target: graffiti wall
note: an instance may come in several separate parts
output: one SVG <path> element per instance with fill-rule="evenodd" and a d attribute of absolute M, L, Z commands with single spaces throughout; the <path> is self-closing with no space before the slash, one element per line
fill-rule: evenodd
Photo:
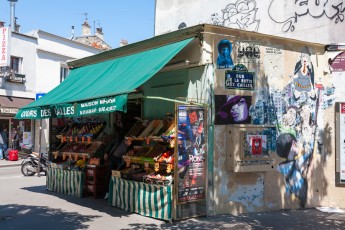
<path fill-rule="evenodd" d="M 278 0 L 259 1 L 257 0 L 191 0 L 187 1 L 177 0 L 157 0 L 156 5 L 155 28 L 155 35 L 173 31 L 183 28 L 205 23 L 249 31 L 254 31 L 262 33 L 321 43 L 340 43 L 344 41 L 345 35 L 345 31 L 341 30 L 345 25 L 345 4 L 344 0 L 298 0 L 294 1 Z"/>
<path fill-rule="evenodd" d="M 247 212 L 288 208 L 314 207 L 326 202 L 329 188 L 325 184 L 331 182 L 334 165 L 332 151 L 334 152 L 331 130 L 333 109 L 337 88 L 332 77 L 331 67 L 324 52 L 324 47 L 311 45 L 304 42 L 265 38 L 265 35 L 224 37 L 214 35 L 210 43 L 214 44 L 215 85 L 214 110 L 215 134 L 214 138 L 215 146 L 215 177 L 214 196 L 219 200 L 228 200 L 225 204 L 219 203 L 219 212 Z M 222 44 L 231 44 L 223 58 L 229 60 L 228 64 L 219 64 L 219 58 L 224 52 L 218 47 Z M 257 193 L 247 196 L 243 192 L 244 188 Z M 333 165 L 326 168 L 327 163 Z M 239 157 L 233 156 L 239 153 Z M 224 131 L 226 135 L 224 140 Z"/>

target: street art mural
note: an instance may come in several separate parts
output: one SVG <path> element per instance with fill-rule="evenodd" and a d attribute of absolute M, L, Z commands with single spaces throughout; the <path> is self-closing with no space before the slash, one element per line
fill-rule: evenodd
<path fill-rule="evenodd" d="M 258 31 L 260 23 L 260 19 L 259 21 L 256 17 L 257 9 L 255 0 L 237 0 L 236 2 L 232 2 L 226 5 L 225 8 L 221 9 L 221 13 L 215 13 L 211 14 L 211 18 L 208 22 L 214 25 L 219 25 L 239 29 L 250 31 Z"/>
<path fill-rule="evenodd" d="M 277 170 L 284 176 L 286 191 L 286 195 L 292 199 L 298 198 L 302 207 L 304 207 L 307 197 L 308 184 L 307 177 L 313 156 L 313 153 L 322 154 L 319 148 L 323 143 L 320 134 L 322 132 L 320 123 L 323 119 L 318 119 L 322 110 L 327 108 L 333 104 L 334 100 L 325 102 L 324 100 L 334 94 L 334 86 L 330 85 L 324 85 L 321 81 L 316 82 L 313 64 L 310 57 L 311 51 L 306 47 L 301 50 L 296 61 L 295 68 L 291 70 L 290 81 L 284 86 L 282 90 L 277 89 L 274 85 L 270 86 L 268 84 L 263 86 L 255 92 L 255 98 L 256 100 L 250 108 L 249 111 L 253 124 L 269 124 L 277 126 L 276 152 L 278 156 L 282 158 L 282 162 L 278 166 Z"/>
<path fill-rule="evenodd" d="M 332 21 L 336 24 L 344 22 L 344 18 L 345 6 L 343 0 L 297 0 L 293 1 L 279 0 L 272 0 L 269 6 L 268 11 L 268 15 L 275 23 L 282 24 L 282 32 L 294 31 L 298 23 L 302 17 L 308 17 L 313 19 L 326 18 Z M 285 10 L 282 14 L 282 6 L 283 6 Z"/>

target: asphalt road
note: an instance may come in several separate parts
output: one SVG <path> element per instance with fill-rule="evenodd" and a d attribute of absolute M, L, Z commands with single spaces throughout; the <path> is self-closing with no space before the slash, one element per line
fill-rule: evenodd
<path fill-rule="evenodd" d="M 211 217 L 192 218 L 187 220 L 179 221 L 174 221 L 171 223 L 141 216 L 133 213 L 129 213 L 108 205 L 106 200 L 100 199 L 94 199 L 90 197 L 79 198 L 47 191 L 45 187 L 46 176 L 41 176 L 25 177 L 21 175 L 20 166 L 15 167 L 10 167 L 0 168 L 0 229 L 4 229 L 8 230 L 13 229 L 37 230 L 46 229 L 52 230 L 57 229 L 71 230 L 78 229 L 99 229 L 103 230 L 112 229 L 224 229 L 325 229 L 345 229 L 345 214 L 338 214 L 324 213 L 314 209 L 260 213 L 244 214 L 239 216 L 227 215 L 222 215 Z"/>

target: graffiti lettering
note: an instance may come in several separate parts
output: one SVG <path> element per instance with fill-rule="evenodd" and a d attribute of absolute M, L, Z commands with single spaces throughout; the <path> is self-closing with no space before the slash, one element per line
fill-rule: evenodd
<path fill-rule="evenodd" d="M 268 15 L 275 23 L 282 24 L 282 31 L 285 32 L 290 31 L 294 31 L 299 18 L 304 16 L 308 16 L 317 19 L 323 17 L 333 20 L 337 23 L 344 21 L 344 17 L 345 7 L 342 0 L 331 0 L 333 1 L 325 0 L 297 0 L 293 1 L 277 0 L 272 0 L 269 6 L 268 11 Z M 289 12 L 284 10 L 284 14 L 281 13 L 282 7 L 283 6 L 285 10 L 291 9 L 296 9 Z"/>

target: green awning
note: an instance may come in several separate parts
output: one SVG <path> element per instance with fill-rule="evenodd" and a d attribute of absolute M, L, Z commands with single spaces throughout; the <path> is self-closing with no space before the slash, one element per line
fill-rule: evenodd
<path fill-rule="evenodd" d="M 112 109 L 117 110 L 123 111 L 126 103 L 128 94 L 148 80 L 162 68 L 180 51 L 189 43 L 194 39 L 192 38 L 191 38 L 156 48 L 111 60 L 85 66 L 71 70 L 66 80 L 60 84 L 44 96 L 37 100 L 21 108 L 15 118 L 22 119 L 40 119 L 54 117 L 60 117 L 54 112 L 58 107 L 67 112 L 60 113 L 60 116 L 70 116 L 68 117 L 87 115 L 103 112 L 111 112 Z M 80 110 L 83 104 L 92 103 L 95 99 L 102 100 L 111 100 L 112 97 L 114 100 L 111 110 L 107 107 L 103 107 L 99 109 L 88 110 L 83 113 Z M 73 114 L 71 111 L 73 107 Z"/>

